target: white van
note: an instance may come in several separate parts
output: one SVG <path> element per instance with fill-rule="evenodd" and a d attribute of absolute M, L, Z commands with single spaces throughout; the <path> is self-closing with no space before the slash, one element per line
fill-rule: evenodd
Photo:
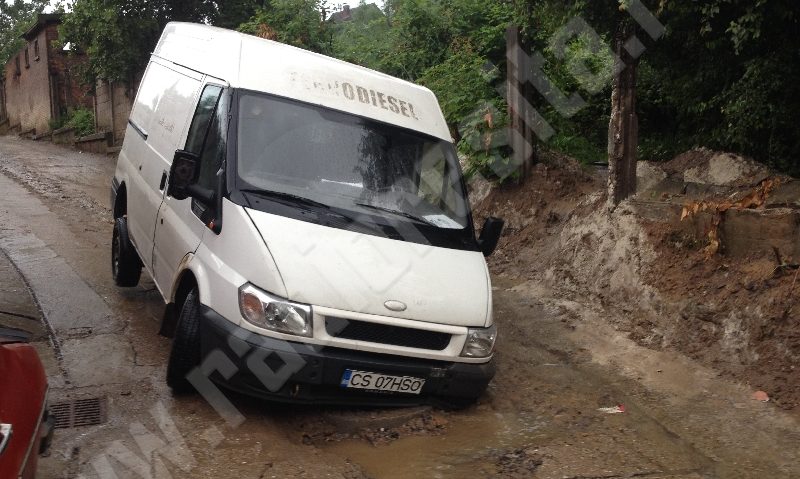
<path fill-rule="evenodd" d="M 197 24 L 170 23 L 165 29 L 147 67 L 136 98 L 112 184 L 112 202 L 115 221 L 112 258 L 113 278 L 120 287 L 136 286 L 143 265 L 167 303 L 161 332 L 174 338 L 167 370 L 167 383 L 176 391 L 193 390 L 198 382 L 186 376 L 203 362 L 203 371 L 212 381 L 245 393 L 278 400 L 371 404 L 411 404 L 436 401 L 459 405 L 473 401 L 485 390 L 495 371 L 492 356 L 497 333 L 493 324 L 490 278 L 484 258 L 497 244 L 503 221 L 491 217 L 476 240 L 463 180 L 451 137 L 435 96 L 428 89 L 367 69 L 296 48 L 231 31 Z"/>

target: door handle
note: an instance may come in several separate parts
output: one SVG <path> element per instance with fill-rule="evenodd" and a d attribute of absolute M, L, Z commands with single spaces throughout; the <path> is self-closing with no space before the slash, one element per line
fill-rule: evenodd
<path fill-rule="evenodd" d="M 167 179 L 167 172 L 165 169 L 162 174 L 162 176 L 160 182 L 159 190 L 163 191 L 165 187 Z"/>

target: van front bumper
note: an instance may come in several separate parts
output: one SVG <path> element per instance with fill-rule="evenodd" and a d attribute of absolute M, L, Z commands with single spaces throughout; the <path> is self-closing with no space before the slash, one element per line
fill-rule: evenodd
<path fill-rule="evenodd" d="M 495 373 L 494 361 L 477 364 L 440 361 L 373 353 L 293 342 L 262 336 L 235 325 L 208 307 L 201 305 L 201 347 L 206 371 L 213 382 L 237 392 L 278 401 L 332 404 L 355 404 L 369 406 L 432 404 L 457 407 L 468 404 L 478 398 L 484 391 Z M 344 372 L 349 369 L 390 375 L 423 378 L 425 383 L 420 394 L 392 393 L 369 391 L 341 387 Z"/>

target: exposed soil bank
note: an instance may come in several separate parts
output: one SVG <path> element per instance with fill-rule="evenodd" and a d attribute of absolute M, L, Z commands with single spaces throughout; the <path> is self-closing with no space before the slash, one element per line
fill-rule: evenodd
<path fill-rule="evenodd" d="M 794 229 L 800 198 L 795 179 L 774 177 L 765 167 L 734 155 L 700 149 L 688 152 L 662 166 L 642 163 L 639 171 L 646 190 L 609 212 L 605 196 L 605 178 L 595 170 L 582 168 L 568 158 L 548 154 L 527 183 L 496 188 L 476 207 L 476 225 L 488 214 L 507 218 L 509 226 L 489 267 L 499 275 L 536 282 L 559 298 L 600 307 L 614 327 L 642 345 L 655 349 L 674 348 L 757 389 L 762 389 L 783 409 L 800 407 L 800 290 L 795 259 L 789 256 L 800 243 L 800 229 Z M 728 223 L 715 226 L 726 233 L 716 254 L 708 254 L 717 203 L 747 202 L 768 177 L 777 185 L 751 207 L 727 211 Z M 706 201 L 714 206 L 696 217 L 681 219 L 683 205 Z M 781 267 L 773 251 L 779 246 Z"/>

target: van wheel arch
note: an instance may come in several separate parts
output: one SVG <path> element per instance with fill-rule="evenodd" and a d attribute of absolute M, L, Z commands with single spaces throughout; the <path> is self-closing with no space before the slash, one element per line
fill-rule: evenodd
<path fill-rule="evenodd" d="M 127 213 L 127 192 L 125 183 L 123 181 L 120 185 L 117 191 L 115 203 L 113 206 L 113 215 L 114 219 L 116 219 L 125 216 Z"/>
<path fill-rule="evenodd" d="M 159 334 L 170 338 L 174 337 L 175 331 L 177 325 L 178 315 L 190 291 L 196 290 L 199 297 L 199 286 L 194 274 L 191 270 L 187 269 L 182 274 L 177 284 L 173 298 L 173 301 L 167 304 L 161 324 Z"/>

